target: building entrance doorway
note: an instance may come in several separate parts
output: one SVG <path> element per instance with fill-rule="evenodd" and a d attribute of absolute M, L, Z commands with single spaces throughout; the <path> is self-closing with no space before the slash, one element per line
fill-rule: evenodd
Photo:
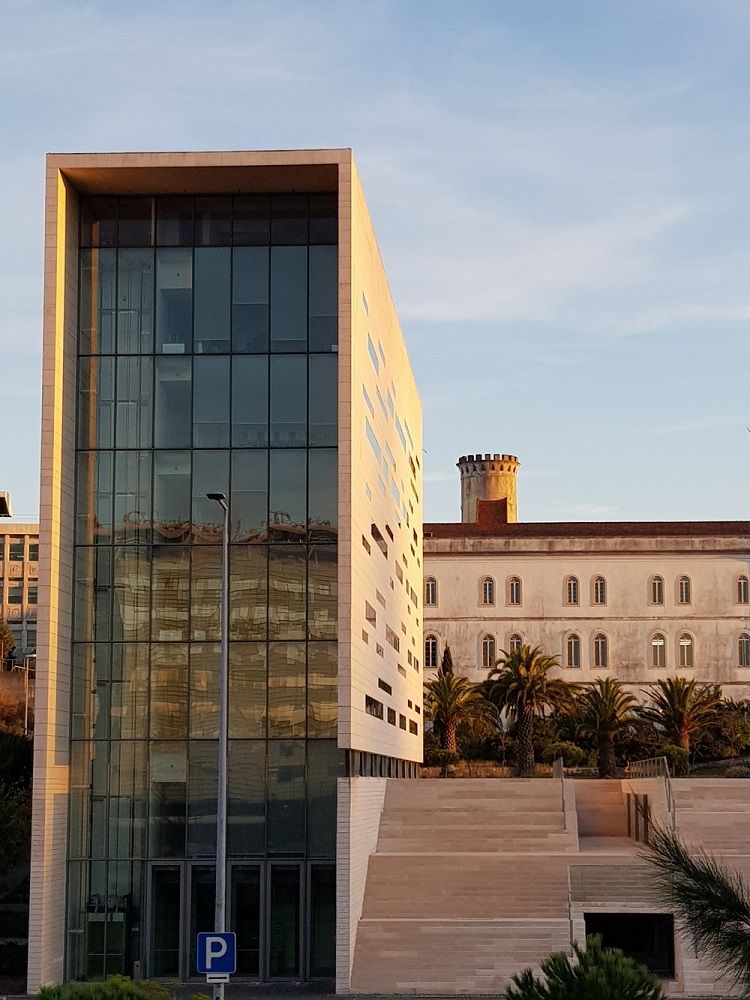
<path fill-rule="evenodd" d="M 309 863 L 279 860 L 270 862 L 232 862 L 229 867 L 228 902 L 228 928 L 237 934 L 237 977 L 261 980 L 299 980 L 334 977 L 335 973 L 335 866 L 331 863 Z M 197 977 L 195 945 L 198 932 L 214 929 L 215 869 L 213 865 L 193 862 L 155 863 L 150 864 L 147 890 L 149 903 L 148 914 L 147 952 L 143 964 L 149 977 L 186 979 Z"/>

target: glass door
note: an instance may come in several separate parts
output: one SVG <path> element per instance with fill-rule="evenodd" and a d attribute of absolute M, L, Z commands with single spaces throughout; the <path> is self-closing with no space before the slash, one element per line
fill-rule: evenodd
<path fill-rule="evenodd" d="M 310 865 L 308 895 L 309 917 L 308 978 L 335 978 L 336 940 L 336 870 L 334 864 L 315 863 Z"/>
<path fill-rule="evenodd" d="M 181 923 L 182 906 L 181 865 L 152 865 L 150 869 L 149 890 L 150 903 L 149 910 L 149 966 L 148 975 L 157 978 L 162 977 L 181 978 L 180 961 Z"/>
<path fill-rule="evenodd" d="M 268 979 L 301 979 L 301 908 L 302 866 L 297 864 L 270 863 L 268 867 Z"/>
<path fill-rule="evenodd" d="M 196 953 L 197 933 L 202 932 L 209 932 L 215 930 L 215 866 L 202 864 L 190 864 L 190 917 L 188 933 L 187 952 L 189 956 L 189 976 L 194 978 L 198 975 L 196 964 Z"/>
<path fill-rule="evenodd" d="M 237 949 L 237 976 L 260 977 L 261 943 L 261 917 L 262 895 L 261 868 L 259 864 L 233 864 L 231 868 L 230 929 L 236 933 Z"/>

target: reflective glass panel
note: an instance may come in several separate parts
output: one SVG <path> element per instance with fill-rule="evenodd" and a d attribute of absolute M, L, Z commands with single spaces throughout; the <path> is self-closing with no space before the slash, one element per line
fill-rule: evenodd
<path fill-rule="evenodd" d="M 157 243 L 161 246 L 193 246 L 193 197 L 167 197 L 157 199 L 156 204 L 157 226 Z"/>
<path fill-rule="evenodd" d="M 222 572 L 222 550 L 220 546 L 209 546 L 201 547 L 195 546 L 192 551 L 191 622 L 191 637 L 198 641 L 219 641 L 221 637 L 220 605 Z"/>
<path fill-rule="evenodd" d="M 338 340 L 338 272 L 338 255 L 336 246 L 312 246 L 309 251 L 309 350 L 314 351 L 328 351 L 335 350 Z"/>
<path fill-rule="evenodd" d="M 115 246 L 117 237 L 117 199 L 109 197 L 89 197 L 82 200 L 80 241 L 82 247 Z"/>
<path fill-rule="evenodd" d="M 236 246 L 246 246 L 267 245 L 270 240 L 270 199 L 268 194 L 256 194 L 237 196 L 233 199 L 233 241 Z"/>
<path fill-rule="evenodd" d="M 151 901 L 150 926 L 151 936 L 149 952 L 150 958 L 149 975 L 156 977 L 179 977 L 179 971 L 181 903 L 181 877 L 180 868 L 176 866 L 153 866 L 151 873 Z"/>
<path fill-rule="evenodd" d="M 110 749 L 110 768 L 108 814 L 108 856 L 113 859 L 142 858 L 146 852 L 146 742 L 113 740 Z"/>
<path fill-rule="evenodd" d="M 152 436 L 153 360 L 149 357 L 121 357 L 117 359 L 116 386 L 117 399 L 116 404 L 116 447 L 121 448 L 147 448 L 151 446 Z"/>
<path fill-rule="evenodd" d="M 240 643 L 232 642 L 229 648 L 229 738 L 252 738 L 263 737 L 266 733 L 266 644 L 252 642 Z"/>
<path fill-rule="evenodd" d="M 268 350 L 269 326 L 269 299 L 270 295 L 269 276 L 270 251 L 268 247 L 237 247 L 233 252 L 232 297 L 232 344 L 234 352 L 245 353 L 261 353 Z"/>
<path fill-rule="evenodd" d="M 268 782 L 267 827 L 267 850 L 271 853 L 302 853 L 305 848 L 305 742 L 301 740 L 273 740 L 268 742 L 267 778 Z"/>
<path fill-rule="evenodd" d="M 269 632 L 269 639 L 305 639 L 305 551 L 303 547 L 289 545 L 269 547 L 269 592 L 268 596 Z"/>
<path fill-rule="evenodd" d="M 253 451 L 237 450 L 232 453 L 232 490 L 231 503 L 232 525 L 232 540 L 246 542 L 264 541 L 267 537 L 266 532 L 268 516 L 267 486 L 268 476 L 268 451 Z"/>
<path fill-rule="evenodd" d="M 157 448 L 188 448 L 191 443 L 191 406 L 192 366 L 190 358 L 164 358 L 156 358 L 154 443 Z"/>
<path fill-rule="evenodd" d="M 154 504 L 153 517 L 154 539 L 158 541 L 168 541 L 183 542 L 188 540 L 191 511 L 190 462 L 190 452 L 155 452 L 154 457 Z"/>
<path fill-rule="evenodd" d="M 77 429 L 78 447 L 86 449 L 114 447 L 115 396 L 114 357 L 91 357 L 81 359 L 79 366 L 78 395 L 78 420 Z"/>
<path fill-rule="evenodd" d="M 309 359 L 309 444 L 317 446 L 336 446 L 338 437 L 337 393 L 338 355 L 311 355 Z"/>
<path fill-rule="evenodd" d="M 308 764 L 307 803 L 308 825 L 307 843 L 308 853 L 313 856 L 332 856 L 335 852 L 336 824 L 336 783 L 339 776 L 341 755 L 334 739 L 308 743 Z"/>
<path fill-rule="evenodd" d="M 152 244 L 152 198 L 120 198 L 118 209 L 118 243 L 120 247 L 147 247 Z"/>
<path fill-rule="evenodd" d="M 79 303 L 79 354 L 110 354 L 114 353 L 115 335 L 116 291 L 116 250 L 91 250 L 81 251 L 80 260 Z"/>
<path fill-rule="evenodd" d="M 268 650 L 268 737 L 283 739 L 305 737 L 306 677 L 306 652 L 304 643 L 270 643 Z"/>
<path fill-rule="evenodd" d="M 148 640 L 149 636 L 151 585 L 151 550 L 149 546 L 142 545 L 114 546 L 113 554 L 113 638 L 117 640 L 133 641 Z"/>
<path fill-rule="evenodd" d="M 269 530 L 272 540 L 304 542 L 306 518 L 306 452 L 302 450 L 272 450 L 270 455 Z"/>
<path fill-rule="evenodd" d="M 200 543 L 221 543 L 223 536 L 223 509 L 217 500 L 208 499 L 208 493 L 221 493 L 229 497 L 229 451 L 196 451 L 193 455 L 192 517 L 193 527 L 193 541 Z"/>
<path fill-rule="evenodd" d="M 150 696 L 150 735 L 155 738 L 180 738 L 187 736 L 188 694 L 188 646 L 183 643 L 152 643 L 151 650 Z"/>
<path fill-rule="evenodd" d="M 232 199 L 228 196 L 213 197 L 196 197 L 195 202 L 195 240 L 196 246 L 230 246 L 232 242 Z"/>
<path fill-rule="evenodd" d="M 147 643 L 115 643 L 112 647 L 110 717 L 111 736 L 112 740 L 123 739 L 144 739 L 148 734 L 148 713 L 149 699 L 150 649 Z"/>
<path fill-rule="evenodd" d="M 228 758 L 228 799 L 227 816 L 228 850 L 229 855 L 262 854 L 265 850 L 266 772 L 266 742 L 262 740 L 233 740 L 229 741 Z"/>
<path fill-rule="evenodd" d="M 196 357 L 194 363 L 193 424 L 193 443 L 196 448 L 212 448 L 227 447 L 229 443 L 229 416 L 230 396 L 229 357 Z"/>
<path fill-rule="evenodd" d="M 310 953 L 309 957 L 311 977 L 334 977 L 336 964 L 336 878 L 335 865 L 316 865 L 311 866 L 310 879 Z"/>
<path fill-rule="evenodd" d="M 232 363 L 232 443 L 234 447 L 250 447 L 265 446 L 268 441 L 268 376 L 269 362 L 267 356 L 235 356 Z"/>
<path fill-rule="evenodd" d="M 151 510 L 151 453 L 147 451 L 121 451 L 115 453 L 115 475 L 114 508 L 115 540 L 122 542 L 135 542 L 147 539 L 150 532 Z"/>
<path fill-rule="evenodd" d="M 267 551 L 265 547 L 250 545 L 232 545 L 230 553 L 230 640 L 250 640 L 265 639 L 267 631 L 267 613 L 266 604 L 267 582 Z"/>
<path fill-rule="evenodd" d="M 337 547 L 330 545 L 321 545 L 309 547 L 307 592 L 308 600 L 308 638 L 335 640 L 337 635 Z"/>
<path fill-rule="evenodd" d="M 308 242 L 308 196 L 297 194 L 279 194 L 271 196 L 271 243 L 276 244 L 303 244 Z"/>
<path fill-rule="evenodd" d="M 337 705 L 338 701 L 337 680 L 337 647 L 335 642 L 309 642 L 308 647 L 307 732 L 308 738 L 325 739 L 335 738 L 337 733 Z"/>
<path fill-rule="evenodd" d="M 192 349 L 192 305 L 193 301 L 192 250 L 169 249 L 157 251 L 156 286 L 156 352 L 167 354 L 184 354 Z"/>
<path fill-rule="evenodd" d="M 278 352 L 294 352 L 305 351 L 307 347 L 307 246 L 289 246 L 287 247 L 272 247 L 271 254 L 271 350 Z"/>
<path fill-rule="evenodd" d="M 194 349 L 196 353 L 227 353 L 230 348 L 230 294 L 231 250 L 227 248 L 199 248 L 195 250 L 194 277 Z"/>
<path fill-rule="evenodd" d="M 149 790 L 149 856 L 154 857 L 185 857 L 185 818 L 187 771 L 187 744 L 179 741 L 167 741 L 150 743 Z"/>
<path fill-rule="evenodd" d="M 305 445 L 307 426 L 307 358 L 304 354 L 286 357 L 271 357 L 271 401 L 270 406 L 271 444 L 285 447 Z"/>
<path fill-rule="evenodd" d="M 309 201 L 309 243 L 314 244 L 336 244 L 338 239 L 337 202 L 337 194 L 311 194 Z"/>
<path fill-rule="evenodd" d="M 77 458 L 76 534 L 76 541 L 80 544 L 106 544 L 111 541 L 112 525 L 112 452 L 79 452 Z"/>
<path fill-rule="evenodd" d="M 230 927 L 237 935 L 237 974 L 241 976 L 258 976 L 260 969 L 260 929 L 261 925 L 260 904 L 261 897 L 260 886 L 260 865 L 233 865 L 231 871 L 231 906 Z"/>
<path fill-rule="evenodd" d="M 154 255 L 152 250 L 121 250 L 117 259 L 117 349 L 120 354 L 152 354 L 154 347 Z"/>
<path fill-rule="evenodd" d="M 214 740 L 191 740 L 189 745 L 188 844 L 187 842 L 188 856 L 215 856 L 216 846 L 217 778 L 218 743 Z M 213 912 L 211 918 L 211 926 L 202 929 L 213 929 Z"/>
<path fill-rule="evenodd" d="M 192 643 L 190 650 L 190 739 L 218 739 L 218 704 L 220 657 L 220 644 L 200 644 Z"/>
<path fill-rule="evenodd" d="M 315 449 L 308 452 L 309 469 L 308 522 L 309 541 L 326 542 L 336 541 L 337 533 L 338 455 L 336 449 Z"/>
<path fill-rule="evenodd" d="M 152 639 L 160 641 L 174 641 L 187 640 L 190 605 L 189 596 L 190 589 L 189 584 L 190 551 L 187 546 L 153 546 L 152 554 Z"/>

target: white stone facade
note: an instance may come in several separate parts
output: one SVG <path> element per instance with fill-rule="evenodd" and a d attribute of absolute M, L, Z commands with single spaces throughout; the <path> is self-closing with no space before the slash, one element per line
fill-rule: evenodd
<path fill-rule="evenodd" d="M 575 681 L 589 681 L 598 676 L 614 676 L 637 692 L 661 677 L 681 675 L 722 685 L 725 696 L 737 699 L 750 696 L 750 610 L 747 581 L 750 576 L 750 522 L 688 523 L 678 524 L 501 524 L 490 530 L 472 525 L 425 525 L 425 593 L 435 603 L 425 606 L 426 649 L 434 635 L 429 661 L 438 663 L 446 644 L 450 645 L 455 669 L 477 681 L 487 677 L 487 664 L 515 641 L 537 645 L 561 661 L 560 675 Z"/>

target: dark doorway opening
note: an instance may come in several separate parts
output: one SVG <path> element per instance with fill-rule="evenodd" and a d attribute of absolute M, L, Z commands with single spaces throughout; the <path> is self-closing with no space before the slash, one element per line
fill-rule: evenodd
<path fill-rule="evenodd" d="M 621 949 L 626 955 L 643 964 L 656 975 L 665 978 L 673 978 L 675 972 L 674 917 L 670 914 L 636 913 L 584 913 L 586 936 L 601 934 L 605 947 Z"/>

